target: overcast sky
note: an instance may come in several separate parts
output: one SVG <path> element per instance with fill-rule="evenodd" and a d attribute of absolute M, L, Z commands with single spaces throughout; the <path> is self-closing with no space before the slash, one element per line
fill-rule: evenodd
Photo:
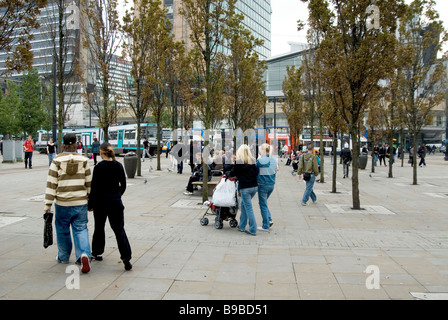
<path fill-rule="evenodd" d="M 297 21 L 300 20 L 307 22 L 308 14 L 307 4 L 299 0 L 271 0 L 272 13 L 271 20 L 271 56 L 275 56 L 281 54 L 289 52 L 290 48 L 287 42 L 299 42 L 306 43 L 306 31 L 298 32 L 297 29 Z M 444 23 L 445 29 L 448 29 L 448 0 L 436 0 L 437 4 L 436 8 L 439 13 L 441 19 Z"/>

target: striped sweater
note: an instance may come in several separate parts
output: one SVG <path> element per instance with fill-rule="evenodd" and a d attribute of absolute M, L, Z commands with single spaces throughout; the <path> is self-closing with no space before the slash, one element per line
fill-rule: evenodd
<path fill-rule="evenodd" d="M 87 204 L 88 199 L 90 192 L 92 176 L 90 167 L 89 167 L 87 158 L 77 153 L 62 153 L 55 157 L 50 166 L 47 178 L 45 201 L 45 210 L 50 210 L 54 200 L 56 201 L 56 204 L 63 206 L 74 206 Z"/>

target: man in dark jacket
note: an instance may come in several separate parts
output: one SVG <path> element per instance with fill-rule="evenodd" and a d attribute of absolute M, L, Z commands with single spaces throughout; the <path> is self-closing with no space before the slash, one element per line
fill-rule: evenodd
<path fill-rule="evenodd" d="M 343 174 L 344 174 L 343 178 L 344 178 L 348 177 L 349 173 L 349 167 L 352 160 L 352 154 L 350 149 L 349 148 L 347 143 L 346 143 L 343 150 L 342 150 L 341 154 L 343 165 Z"/>

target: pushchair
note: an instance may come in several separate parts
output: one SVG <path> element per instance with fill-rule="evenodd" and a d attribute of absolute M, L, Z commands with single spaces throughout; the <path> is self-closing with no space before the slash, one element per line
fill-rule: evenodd
<path fill-rule="evenodd" d="M 208 225 L 209 221 L 206 215 L 215 215 L 215 229 L 222 229 L 224 224 L 223 221 L 229 221 L 229 225 L 232 229 L 238 226 L 238 220 L 237 222 L 236 217 L 238 210 L 237 183 L 236 178 L 226 178 L 224 174 L 220 179 L 218 184 L 214 190 L 212 201 L 207 201 L 203 203 L 208 207 L 206 211 L 200 220 L 200 224 L 204 226 Z M 214 196 L 216 192 L 220 192 L 220 196 Z M 227 184 L 228 187 L 223 186 Z M 218 204 L 225 204 L 223 205 L 216 205 Z M 215 205 L 214 201 L 217 201 Z"/>

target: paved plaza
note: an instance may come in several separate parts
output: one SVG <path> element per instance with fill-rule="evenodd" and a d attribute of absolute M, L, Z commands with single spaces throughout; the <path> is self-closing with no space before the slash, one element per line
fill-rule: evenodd
<path fill-rule="evenodd" d="M 207 208 L 201 204 L 201 192 L 196 190 L 193 196 L 183 195 L 191 169 L 186 164 L 182 175 L 172 171 L 171 161 L 162 156 L 161 171 L 156 171 L 156 160 L 142 162 L 142 176 L 127 180 L 128 186 L 123 199 L 125 207 L 125 226 L 133 251 L 133 269 L 126 272 L 120 260 L 114 235 L 108 224 L 106 228 L 106 249 L 103 262 L 93 261 L 90 273 L 80 275 L 78 283 L 69 281 L 75 275 L 73 254 L 70 264 L 58 264 L 55 260 L 57 245 L 43 249 L 43 203 L 48 165 L 47 156 L 35 153 L 33 169 L 24 169 L 24 163 L 0 164 L 0 300 L 52 300 L 68 299 L 103 300 L 311 300 L 330 299 L 345 300 L 448 299 L 448 164 L 441 153 L 427 156 L 427 167 L 418 168 L 418 185 L 412 185 L 412 169 L 408 163 L 394 165 L 394 178 L 387 178 L 388 167 L 376 167 L 376 173 L 370 173 L 370 157 L 366 170 L 360 170 L 360 197 L 363 210 L 352 210 L 351 179 L 342 179 L 342 166 L 338 166 L 337 193 L 331 193 L 330 159 L 326 157 L 325 183 L 314 184 L 318 202 L 305 207 L 300 205 L 305 185 L 290 173 L 292 168 L 281 161 L 275 189 L 269 201 L 274 223 L 269 233 L 259 231 L 255 237 L 237 231 L 225 221 L 223 229 L 215 229 L 212 215 L 208 226 L 201 226 L 200 220 Z M 258 225 L 262 222 L 256 197 L 253 202 Z M 93 216 L 90 212 L 89 235 L 93 234 Z"/>

